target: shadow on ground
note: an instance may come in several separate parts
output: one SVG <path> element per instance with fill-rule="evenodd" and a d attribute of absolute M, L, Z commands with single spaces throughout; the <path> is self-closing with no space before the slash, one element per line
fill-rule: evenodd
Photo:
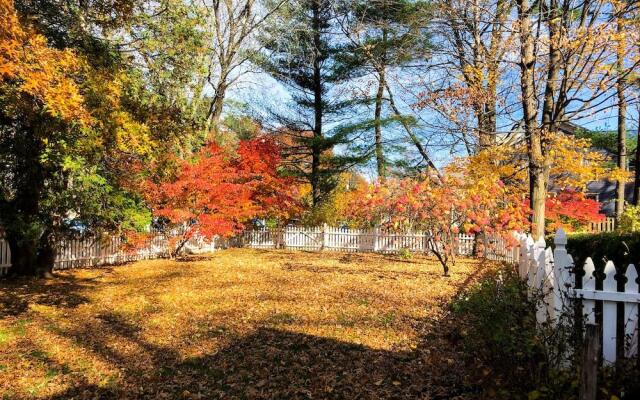
<path fill-rule="evenodd" d="M 182 359 L 171 349 L 155 346 L 139 340 L 137 328 L 119 320 L 116 315 L 100 316 L 106 323 L 75 332 L 76 339 L 97 334 L 93 329 L 101 329 L 103 338 L 113 334 L 123 335 L 144 351 L 145 366 L 131 369 L 130 360 L 111 349 L 108 342 L 96 340 L 89 344 L 89 349 L 123 370 L 124 374 L 117 386 L 106 387 L 78 384 L 66 391 L 53 396 L 48 399 L 138 398 L 151 399 L 169 398 L 218 399 L 451 399 L 469 392 L 456 372 L 460 366 L 448 354 L 440 353 L 430 345 L 410 352 L 383 351 L 330 339 L 274 329 L 262 328 L 247 336 L 239 337 L 217 353 L 203 357 Z"/>
<path fill-rule="evenodd" d="M 14 280 L 2 281 L 2 290 L 0 290 L 0 318 L 11 316 L 16 317 L 28 311 L 30 304 L 34 304 L 70 308 L 74 308 L 89 301 L 89 298 L 81 294 L 95 285 L 95 279 L 79 279 L 74 277 L 57 274 L 54 279 L 45 279 L 23 278 Z"/>

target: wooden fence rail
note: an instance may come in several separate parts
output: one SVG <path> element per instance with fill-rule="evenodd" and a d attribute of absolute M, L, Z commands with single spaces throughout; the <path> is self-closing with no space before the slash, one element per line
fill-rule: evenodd
<path fill-rule="evenodd" d="M 168 256 L 169 237 L 163 234 L 156 234 L 147 241 L 143 247 L 132 250 L 127 250 L 123 247 L 125 243 L 122 237 L 95 238 L 91 237 L 63 240 L 58 243 L 56 258 L 54 262 L 54 269 L 57 270 L 82 267 L 94 267 L 148 259 L 160 258 Z M 191 253 L 196 253 L 214 251 L 218 243 L 217 239 L 211 241 L 195 235 L 184 247 L 184 251 Z M 11 264 L 11 255 L 8 243 L 0 238 L 0 276 L 8 274 Z"/>

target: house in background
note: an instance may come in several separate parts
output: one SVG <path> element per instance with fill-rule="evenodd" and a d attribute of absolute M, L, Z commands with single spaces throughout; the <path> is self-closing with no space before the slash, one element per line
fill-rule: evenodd
<path fill-rule="evenodd" d="M 566 135 L 583 138 L 588 137 L 592 139 L 593 149 L 603 154 L 610 161 L 611 165 L 615 165 L 617 157 L 617 132 L 613 131 L 592 131 L 571 122 L 561 122 L 559 125 L 559 131 Z M 617 185 L 616 181 L 602 180 L 590 182 L 587 186 L 585 193 L 588 198 L 596 199 L 601 205 L 600 212 L 610 218 L 615 217 L 615 204 Z M 501 144 L 514 144 L 524 140 L 524 131 L 519 123 L 512 127 L 509 132 L 499 139 Z M 636 141 L 636 133 L 629 131 L 628 136 L 629 158 L 629 170 L 634 172 L 634 164 Z M 633 198 L 634 184 L 631 182 L 626 184 L 625 191 L 625 198 L 627 203 L 631 203 Z M 553 188 L 550 191 L 551 195 L 558 190 Z"/>
<path fill-rule="evenodd" d="M 600 212 L 608 217 L 615 217 L 615 203 L 617 192 L 617 182 L 606 180 L 599 180 L 588 183 L 586 189 L 586 197 L 597 200 L 601 205 Z M 633 199 L 634 183 L 630 182 L 625 185 L 625 201 L 630 204 Z"/>

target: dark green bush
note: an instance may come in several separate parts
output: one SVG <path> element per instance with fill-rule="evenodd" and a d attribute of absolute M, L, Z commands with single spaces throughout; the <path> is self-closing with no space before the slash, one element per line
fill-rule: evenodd
<path fill-rule="evenodd" d="M 489 275 L 477 285 L 456 299 L 452 305 L 453 315 L 460 324 L 460 335 L 464 353 L 469 355 L 470 359 L 481 364 L 474 367 L 491 371 L 489 383 L 502 382 L 502 386 L 511 387 L 511 382 L 521 384 L 524 393 L 536 387 L 532 376 L 542 358 L 542 350 L 536 338 L 535 306 L 528 300 L 524 283 L 508 268 Z"/>
<path fill-rule="evenodd" d="M 625 266 L 631 263 L 638 265 L 640 262 L 640 233 L 624 233 L 608 232 L 606 233 L 587 233 L 569 234 L 568 239 L 567 250 L 573 256 L 575 264 L 581 266 L 588 256 L 593 259 L 596 268 L 603 268 L 607 260 L 613 261 L 616 266 Z M 554 243 L 552 239 L 550 243 Z"/>
<path fill-rule="evenodd" d="M 608 260 L 613 261 L 619 273 L 623 272 L 620 268 L 626 268 L 629 264 L 633 264 L 637 266 L 640 264 L 640 232 L 636 233 L 628 233 L 609 232 L 605 233 L 576 233 L 568 235 L 567 251 L 573 256 L 575 266 L 581 271 L 588 256 L 592 258 L 595 268 L 599 273 L 598 280 L 603 278 L 602 272 Z M 548 245 L 554 246 L 553 237 L 554 236 L 550 235 L 545 238 Z M 624 283 L 620 280 L 620 286 Z M 597 284 L 599 288 L 599 280 Z"/>

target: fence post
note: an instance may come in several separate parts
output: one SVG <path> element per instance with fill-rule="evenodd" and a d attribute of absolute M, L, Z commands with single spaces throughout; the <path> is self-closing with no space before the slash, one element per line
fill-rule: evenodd
<path fill-rule="evenodd" d="M 379 227 L 377 226 L 375 226 L 373 230 L 373 252 L 377 252 L 378 250 L 378 245 Z"/>
<path fill-rule="evenodd" d="M 597 392 L 597 382 L 598 356 L 600 352 L 600 330 L 598 326 L 593 324 L 586 324 L 585 341 L 585 348 L 583 351 L 581 376 L 579 396 L 579 400 L 595 400 Z"/>
<path fill-rule="evenodd" d="M 633 357 L 633 351 L 638 349 L 638 304 L 627 302 L 624 303 L 624 315 L 625 337 L 631 338 L 631 342 L 625 353 L 626 357 Z M 627 268 L 625 276 L 626 276 L 627 280 L 625 287 L 625 292 L 635 293 L 639 293 L 639 286 L 637 282 L 637 278 L 638 276 L 636 268 L 634 264 L 630 264 Z"/>
<path fill-rule="evenodd" d="M 322 239 L 320 251 L 324 250 L 327 242 L 327 225 L 328 224 L 324 223 L 322 229 Z"/>
<path fill-rule="evenodd" d="M 608 363 L 614 363 L 616 360 L 616 350 L 617 334 L 616 329 L 617 303 L 612 301 L 608 301 L 604 300 L 602 310 L 603 316 L 602 326 L 603 346 L 603 360 Z M 604 272 L 606 276 L 603 282 L 603 291 L 616 292 L 617 290 L 617 283 L 615 280 L 616 269 L 612 261 L 608 261 L 605 266 Z"/>
<path fill-rule="evenodd" d="M 573 267 L 573 260 L 566 250 L 567 236 L 562 228 L 559 228 L 554 238 L 555 249 L 553 253 L 554 259 L 554 280 L 551 314 L 552 319 L 556 320 L 558 315 L 562 312 L 564 301 L 564 295 L 569 289 L 569 288 L 574 286 L 570 281 L 570 272 Z"/>

